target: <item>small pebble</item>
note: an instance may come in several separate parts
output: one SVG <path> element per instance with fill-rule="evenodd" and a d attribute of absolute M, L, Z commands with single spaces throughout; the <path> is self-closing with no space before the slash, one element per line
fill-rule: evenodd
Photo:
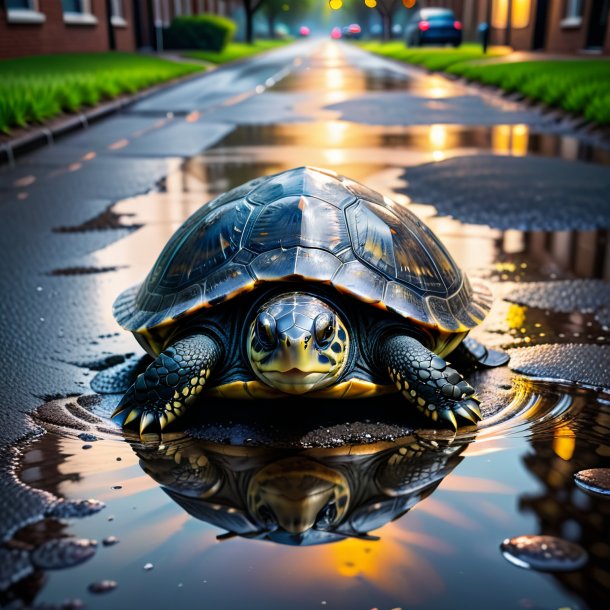
<path fill-rule="evenodd" d="M 120 485 L 114 485 L 116 486 L 112 486 L 113 491 L 114 490 L 118 490 L 122 489 L 122 486 Z"/>
<path fill-rule="evenodd" d="M 91 593 L 102 593 L 109 592 L 117 588 L 117 582 L 112 580 L 103 580 L 90 584 L 88 588 Z"/>
<path fill-rule="evenodd" d="M 122 458 L 121 457 L 117 457 L 116 460 L 117 461 L 122 461 Z"/>
<path fill-rule="evenodd" d="M 92 447 L 92 445 L 90 444 L 83 444 L 81 448 L 85 450 L 93 448 Z"/>
<path fill-rule="evenodd" d="M 149 571 L 153 569 L 154 567 L 155 566 L 151 563 L 146 563 L 143 567 L 144 570 Z"/>
<path fill-rule="evenodd" d="M 585 491 L 598 495 L 610 496 L 610 468 L 595 468 L 580 471 L 574 475 L 574 479 L 577 486 Z"/>
<path fill-rule="evenodd" d="M 98 439 L 95 435 L 88 433 L 83 433 L 85 432 L 78 434 L 78 438 L 86 442 L 94 442 L 98 440 Z"/>
<path fill-rule="evenodd" d="M 112 546 L 118 543 L 120 541 L 119 540 L 116 536 L 112 535 L 107 537 L 102 540 L 102 544 L 107 547 Z"/>
<path fill-rule="evenodd" d="M 586 551 L 579 545 L 553 536 L 537 535 L 524 535 L 504 540 L 500 546 L 501 552 L 507 561 L 522 568 L 548 572 L 562 572 L 578 570 L 586 564 L 588 559 Z"/>

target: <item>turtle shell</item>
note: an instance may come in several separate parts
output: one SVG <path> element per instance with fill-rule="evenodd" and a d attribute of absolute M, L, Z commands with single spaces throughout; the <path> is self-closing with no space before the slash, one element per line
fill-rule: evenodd
<path fill-rule="evenodd" d="M 125 329 L 138 333 L 177 323 L 183 317 L 218 304 L 266 283 L 287 281 L 323 283 L 366 303 L 389 310 L 414 322 L 447 331 L 463 332 L 479 324 L 490 309 L 491 295 L 484 285 L 471 285 L 438 239 L 425 224 L 405 207 L 354 181 L 329 171 L 308 167 L 300 167 L 265 178 L 254 180 L 224 194 L 198 209 L 172 236 L 144 282 L 122 293 L 114 304 L 114 316 Z"/>

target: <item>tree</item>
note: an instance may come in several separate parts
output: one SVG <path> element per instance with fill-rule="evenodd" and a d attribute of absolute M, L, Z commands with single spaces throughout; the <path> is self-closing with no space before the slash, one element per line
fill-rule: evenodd
<path fill-rule="evenodd" d="M 289 26 L 296 26 L 302 18 L 312 7 L 312 2 L 317 0 L 263 0 L 263 9 L 267 19 L 269 34 L 271 38 L 275 37 L 275 32 L 276 22 L 278 17 Z"/>
<path fill-rule="evenodd" d="M 254 40 L 254 35 L 253 24 L 254 16 L 256 12 L 262 5 L 264 0 L 243 0 L 243 3 L 245 15 L 245 39 L 248 44 L 252 44 Z"/>
<path fill-rule="evenodd" d="M 377 0 L 376 8 L 382 19 L 383 31 L 383 40 L 388 41 L 391 39 L 394 14 L 399 4 L 399 0 Z"/>

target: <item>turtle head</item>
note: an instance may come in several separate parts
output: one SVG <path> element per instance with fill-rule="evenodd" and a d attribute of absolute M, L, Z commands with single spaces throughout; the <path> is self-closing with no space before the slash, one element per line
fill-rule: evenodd
<path fill-rule="evenodd" d="M 330 386 L 338 380 L 348 361 L 349 343 L 347 328 L 336 311 L 321 299 L 305 293 L 295 292 L 274 297 L 259 308 L 251 324 L 247 346 L 248 357 L 254 372 L 265 383 L 283 392 L 294 394 L 301 394 Z"/>

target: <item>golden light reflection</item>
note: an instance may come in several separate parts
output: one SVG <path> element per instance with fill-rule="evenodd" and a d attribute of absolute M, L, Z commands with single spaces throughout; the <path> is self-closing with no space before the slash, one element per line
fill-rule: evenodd
<path fill-rule="evenodd" d="M 574 453 L 576 442 L 576 436 L 572 429 L 567 424 L 554 429 L 553 434 L 553 440 L 552 447 L 555 454 L 563 460 L 568 461 L 571 459 Z"/>
<path fill-rule="evenodd" d="M 518 329 L 524 326 L 526 319 L 526 315 L 527 309 L 523 306 L 512 303 L 509 306 L 507 313 L 506 320 L 509 329 Z"/>
<path fill-rule="evenodd" d="M 343 89 L 345 85 L 344 77 L 344 73 L 342 69 L 338 68 L 328 68 L 325 72 L 325 77 L 326 85 L 328 89 Z"/>
<path fill-rule="evenodd" d="M 432 149 L 432 157 L 434 161 L 440 161 L 445 159 L 445 151 L 447 144 L 447 129 L 445 125 L 436 124 L 430 126 L 428 136 L 429 144 Z"/>
<path fill-rule="evenodd" d="M 492 151 L 497 154 L 507 154 L 515 156 L 524 156 L 528 153 L 529 130 L 528 126 L 523 124 L 515 125 L 499 125 L 492 128 Z"/>
<path fill-rule="evenodd" d="M 261 577 L 270 580 L 265 586 L 278 586 L 274 576 L 281 572 L 284 576 L 283 586 L 301 586 L 304 576 L 311 587 L 337 586 L 337 577 L 343 578 L 345 584 L 340 586 L 352 586 L 349 581 L 364 581 L 388 595 L 399 597 L 407 603 L 416 604 L 432 599 L 442 594 L 445 586 L 434 566 L 419 552 L 411 547 L 418 546 L 444 555 L 452 553 L 452 549 L 443 541 L 405 531 L 396 523 L 391 523 L 383 527 L 383 538 L 378 541 L 350 539 L 333 544 L 299 548 L 297 553 L 289 549 L 275 547 L 264 559 L 267 568 Z M 290 581 L 291 575 L 295 582 Z"/>

